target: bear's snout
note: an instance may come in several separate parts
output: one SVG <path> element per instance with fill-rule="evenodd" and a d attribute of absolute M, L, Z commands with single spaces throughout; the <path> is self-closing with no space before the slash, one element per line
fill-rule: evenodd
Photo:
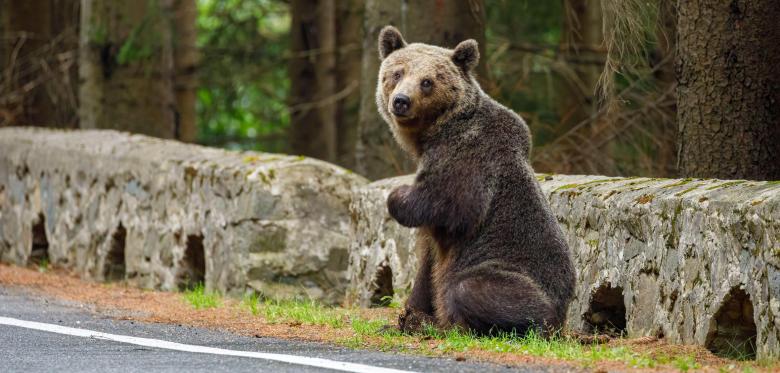
<path fill-rule="evenodd" d="M 409 111 L 411 107 L 411 100 L 409 96 L 402 94 L 398 94 L 394 96 L 392 103 L 392 111 L 394 115 L 399 116 L 406 116 Z"/>

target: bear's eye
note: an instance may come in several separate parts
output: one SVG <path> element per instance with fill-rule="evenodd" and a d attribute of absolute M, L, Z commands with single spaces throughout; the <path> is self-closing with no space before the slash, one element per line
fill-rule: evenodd
<path fill-rule="evenodd" d="M 392 77 L 394 81 L 399 81 L 401 79 L 402 75 L 400 71 L 397 71 L 393 73 Z"/>
<path fill-rule="evenodd" d="M 433 84 L 433 82 L 429 79 L 423 79 L 421 83 L 421 87 L 422 89 L 427 91 L 431 89 Z"/>

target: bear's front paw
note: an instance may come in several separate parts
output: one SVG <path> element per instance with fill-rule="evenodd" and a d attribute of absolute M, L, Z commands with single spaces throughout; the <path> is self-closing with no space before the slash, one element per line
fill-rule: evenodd
<path fill-rule="evenodd" d="M 401 332 L 409 334 L 418 334 L 424 332 L 427 327 L 436 327 L 435 319 L 430 315 L 421 311 L 407 308 L 399 315 L 398 324 L 398 328 Z"/>
<path fill-rule="evenodd" d="M 403 185 L 394 189 L 390 194 L 387 200 L 388 213 L 397 221 L 404 226 L 414 226 L 410 214 L 411 216 L 413 206 L 410 206 L 409 202 L 409 197 L 414 187 L 407 185 Z"/>
<path fill-rule="evenodd" d="M 404 201 L 412 191 L 413 187 L 409 185 L 402 185 L 395 188 L 390 194 L 388 198 L 388 205 L 391 201 L 400 202 Z"/>

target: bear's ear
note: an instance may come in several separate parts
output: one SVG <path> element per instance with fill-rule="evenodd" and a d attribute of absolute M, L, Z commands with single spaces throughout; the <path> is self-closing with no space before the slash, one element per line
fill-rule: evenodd
<path fill-rule="evenodd" d="M 452 60 L 457 66 L 461 67 L 464 71 L 468 72 L 477 66 L 480 56 L 477 42 L 471 38 L 458 44 L 455 48 L 452 56 Z"/>
<path fill-rule="evenodd" d="M 383 60 L 393 52 L 406 46 L 407 45 L 398 29 L 392 26 L 385 26 L 380 32 L 378 42 L 379 40 L 379 51 L 381 60 Z"/>

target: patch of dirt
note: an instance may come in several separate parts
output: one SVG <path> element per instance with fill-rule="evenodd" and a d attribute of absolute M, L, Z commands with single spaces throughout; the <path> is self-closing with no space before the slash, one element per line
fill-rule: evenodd
<path fill-rule="evenodd" d="M 315 342 L 336 343 L 355 336 L 350 327 L 337 328 L 296 323 L 278 324 L 267 323 L 261 316 L 255 316 L 245 307 L 240 307 L 238 300 L 223 296 L 222 307 L 198 310 L 186 303 L 180 293 L 146 290 L 130 287 L 121 283 L 104 284 L 80 279 L 67 271 L 56 269 L 43 272 L 32 269 L 0 264 L 0 284 L 33 292 L 39 295 L 65 301 L 81 303 L 98 313 L 119 319 L 153 323 L 175 324 L 223 330 L 245 336 L 281 338 Z M 605 371 L 657 371 L 670 370 L 670 367 L 651 369 L 635 369 L 619 362 L 599 362 L 594 366 L 580 367 L 571 362 L 518 354 L 483 351 L 449 353 L 439 352 L 433 355 L 452 357 L 457 360 L 484 361 L 509 365 L 534 365 L 558 368 L 562 371 L 582 370 Z M 696 357 L 696 361 L 703 366 L 699 370 L 716 372 L 730 364 L 736 364 L 733 369 L 740 370 L 744 366 L 716 357 L 702 347 L 671 345 L 655 338 L 618 339 L 606 345 L 625 345 L 633 350 L 659 356 L 678 355 L 685 353 Z M 368 319 L 384 318 L 390 320 L 396 320 L 398 310 L 384 308 L 354 310 L 361 317 Z M 382 349 L 382 337 L 363 337 L 364 348 Z M 412 351 L 425 343 L 434 347 L 440 342 L 418 338 L 408 348 Z"/>
<path fill-rule="evenodd" d="M 307 341 L 327 341 L 350 336 L 349 330 L 338 330 L 322 326 L 309 325 L 292 328 L 284 324 L 270 324 L 263 322 L 262 318 L 252 315 L 250 311 L 239 306 L 240 301 L 226 297 L 221 299 L 222 307 L 196 310 L 184 301 L 180 293 L 146 290 L 130 287 L 120 283 L 105 284 L 82 280 L 72 274 L 62 270 L 52 270 L 42 273 L 35 270 L 0 264 L 0 283 L 30 290 L 44 296 L 48 296 L 67 301 L 83 303 L 93 306 L 95 311 L 115 318 L 153 323 L 179 324 L 191 326 L 226 330 L 241 335 L 292 338 Z"/>
<path fill-rule="evenodd" d="M 702 346 L 671 344 L 663 340 L 653 337 L 640 337 L 642 338 L 615 340 L 609 343 L 609 345 L 616 346 L 625 346 L 636 352 L 645 353 L 651 357 L 666 356 L 683 355 L 692 356 L 696 362 L 704 366 L 720 367 L 727 366 L 733 362 L 717 356 Z"/>

